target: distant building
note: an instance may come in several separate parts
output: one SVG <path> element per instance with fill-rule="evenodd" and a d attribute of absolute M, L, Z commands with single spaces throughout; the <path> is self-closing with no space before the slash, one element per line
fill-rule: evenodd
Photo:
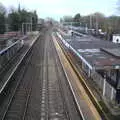
<path fill-rule="evenodd" d="M 38 20 L 38 24 L 42 24 L 40 25 L 44 24 L 44 19 L 40 18 Z"/>
<path fill-rule="evenodd" d="M 38 22 L 37 29 L 40 30 L 44 25 L 44 19 L 40 18 L 39 17 Z"/>

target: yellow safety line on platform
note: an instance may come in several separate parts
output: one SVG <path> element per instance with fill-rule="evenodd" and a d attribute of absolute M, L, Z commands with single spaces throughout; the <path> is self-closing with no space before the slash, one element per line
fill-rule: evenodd
<path fill-rule="evenodd" d="M 86 105 L 87 103 L 89 107 L 88 110 L 90 107 L 91 113 L 94 115 L 92 115 L 94 118 L 94 120 L 101 120 L 101 117 L 95 107 L 90 99 L 81 83 L 80 84 L 79 80 L 78 76 L 77 76 L 75 71 L 73 69 L 71 65 L 64 54 L 62 50 L 55 37 L 54 35 L 53 37 L 53 41 L 58 54 L 61 62 L 62 62 L 65 72 L 66 72 L 69 79 L 74 80 L 75 84 L 76 82 L 77 88 L 76 87 L 77 91 L 79 91 L 78 95 L 79 93 L 81 95 L 82 93 L 82 96 L 84 99 L 86 103 Z"/>

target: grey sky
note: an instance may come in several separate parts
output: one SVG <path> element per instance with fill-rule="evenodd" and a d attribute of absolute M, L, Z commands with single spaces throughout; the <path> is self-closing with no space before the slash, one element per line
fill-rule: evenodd
<path fill-rule="evenodd" d="M 115 14 L 117 6 L 117 4 L 116 6 L 118 0 L 0 0 L 0 2 L 1 2 L 8 8 L 9 6 L 13 6 L 17 7 L 20 2 L 21 6 L 30 10 L 37 10 L 38 16 L 44 18 L 48 17 L 52 17 L 58 20 L 61 17 L 65 15 L 70 15 L 74 16 L 76 13 L 80 13 L 81 15 L 85 15 L 90 14 L 96 12 L 101 12 L 106 15 L 108 16 L 114 14 Z"/>

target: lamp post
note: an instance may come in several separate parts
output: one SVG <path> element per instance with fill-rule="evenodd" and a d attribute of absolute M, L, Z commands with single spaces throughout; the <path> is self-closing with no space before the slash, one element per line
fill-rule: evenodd
<path fill-rule="evenodd" d="M 90 15 L 90 29 L 92 29 L 92 15 Z"/>
<path fill-rule="evenodd" d="M 24 34 L 24 23 L 22 23 L 22 34 Z"/>
<path fill-rule="evenodd" d="M 98 34 L 98 18 L 96 14 L 95 18 L 96 16 L 96 34 Z"/>
<path fill-rule="evenodd" d="M 32 15 L 31 17 L 31 33 L 32 31 Z"/>

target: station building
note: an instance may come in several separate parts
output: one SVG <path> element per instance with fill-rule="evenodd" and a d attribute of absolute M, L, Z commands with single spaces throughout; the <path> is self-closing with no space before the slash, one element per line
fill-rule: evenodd
<path fill-rule="evenodd" d="M 101 95 L 108 103 L 110 102 L 114 104 L 120 104 L 120 45 L 109 41 L 101 40 L 97 38 L 87 35 L 80 36 L 76 36 L 72 37 L 58 32 L 57 34 L 63 42 L 67 48 L 68 48 L 75 53 L 78 58 L 79 56 L 79 62 L 81 62 L 81 66 L 82 68 L 88 76 L 88 77 L 92 78 L 93 82 L 94 80 L 95 82 L 101 91 Z"/>

